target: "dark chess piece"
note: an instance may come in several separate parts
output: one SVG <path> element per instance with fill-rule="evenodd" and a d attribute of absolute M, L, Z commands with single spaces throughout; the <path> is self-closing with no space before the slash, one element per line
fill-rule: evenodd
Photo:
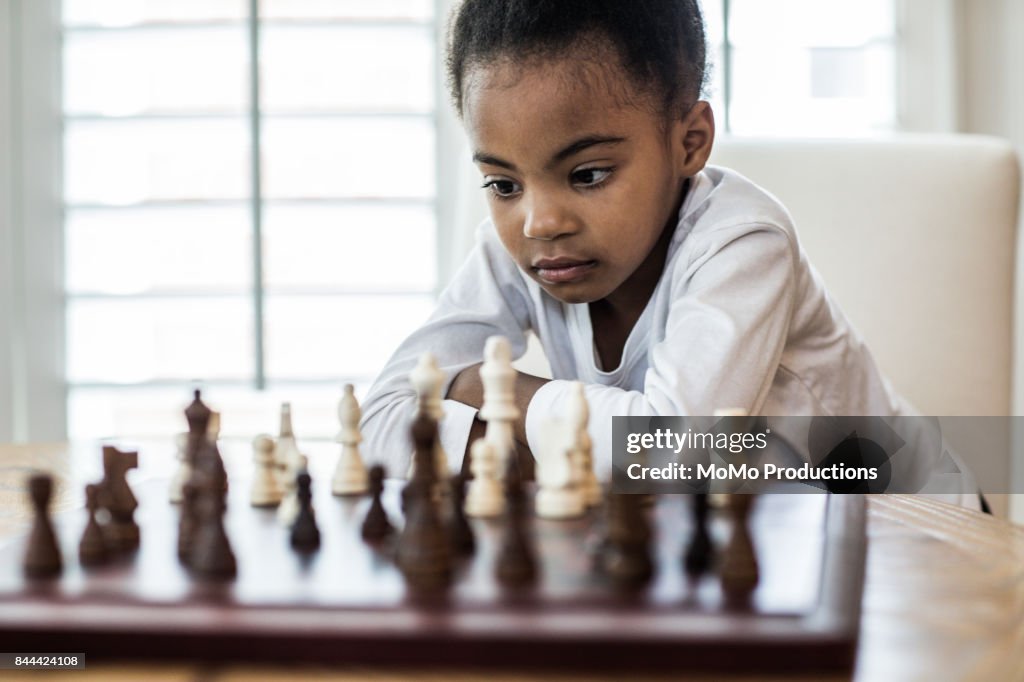
<path fill-rule="evenodd" d="M 688 575 L 695 577 L 702 575 L 710 569 L 713 558 L 713 545 L 708 528 L 709 502 L 707 493 L 692 494 L 693 510 L 693 528 L 683 562 Z"/>
<path fill-rule="evenodd" d="M 382 495 L 384 488 L 385 470 L 383 466 L 378 464 L 371 468 L 368 475 L 369 491 L 372 497 L 370 507 L 363 522 L 361 530 L 362 537 L 369 542 L 374 542 L 382 540 L 392 534 L 394 529 L 388 518 L 382 502 Z"/>
<path fill-rule="evenodd" d="M 194 545 L 195 532 L 198 525 L 198 509 L 197 505 L 199 489 L 195 481 L 191 479 L 184 484 L 182 492 L 182 501 L 180 507 L 180 511 L 178 535 L 178 557 L 184 564 L 188 565 L 191 559 L 192 549 Z"/>
<path fill-rule="evenodd" d="M 729 541 L 721 557 L 720 578 L 722 590 L 728 605 L 737 608 L 746 608 L 749 604 L 750 598 L 759 581 L 759 570 L 749 528 L 749 519 L 754 501 L 754 494 L 730 494 L 728 498 L 728 508 L 732 526 Z"/>
<path fill-rule="evenodd" d="M 226 475 L 219 457 L 213 457 L 211 451 L 212 444 L 205 442 L 200 454 L 196 475 L 187 485 L 194 486 L 197 492 L 194 505 L 197 515 L 197 525 L 195 529 L 188 565 L 200 575 L 214 579 L 233 579 L 237 573 L 237 563 L 224 527 L 224 516 L 226 509 Z"/>
<path fill-rule="evenodd" d="M 48 512 L 48 508 L 53 490 L 53 478 L 45 473 L 31 476 L 27 484 L 34 515 L 33 524 L 28 539 L 27 550 L 24 562 L 24 574 L 30 578 L 47 578 L 60 576 L 63 567 L 61 554 Z"/>
<path fill-rule="evenodd" d="M 103 461 L 104 475 L 98 486 L 98 505 L 110 514 L 109 522 L 104 526 L 105 540 L 109 549 L 115 552 L 127 552 L 138 548 L 140 540 L 140 530 L 133 517 L 138 503 L 126 480 L 127 471 L 138 466 L 138 452 L 126 452 L 111 446 L 103 446 Z"/>
<path fill-rule="evenodd" d="M 434 496 L 434 485 L 435 473 L 433 459 L 434 439 L 436 435 L 436 422 L 421 414 L 413 424 L 413 437 L 416 447 L 416 470 L 413 478 L 403 491 L 403 504 L 405 508 L 405 524 L 399 537 L 396 553 L 396 562 L 409 585 L 416 590 L 439 590 L 447 587 L 451 579 L 451 555 L 448 538 L 440 519 Z"/>
<path fill-rule="evenodd" d="M 472 528 L 469 523 L 464 511 L 465 490 L 467 481 L 465 474 L 456 474 L 451 477 L 449 488 L 451 492 L 450 499 L 451 503 L 450 532 L 451 543 L 454 554 L 458 556 L 468 556 L 473 554 L 475 550 L 475 540 Z"/>
<path fill-rule="evenodd" d="M 301 552 L 311 552 L 317 550 L 320 545 L 320 533 L 316 523 L 314 512 L 312 505 L 311 478 L 307 471 L 301 471 L 296 478 L 296 494 L 299 504 L 299 510 L 296 519 L 291 528 L 290 540 L 292 547 Z"/>
<path fill-rule="evenodd" d="M 402 490 L 402 511 L 403 515 L 409 515 L 412 508 L 408 501 L 424 496 L 433 501 L 437 499 L 438 491 L 434 449 L 434 444 L 437 438 L 437 422 L 424 412 L 419 412 L 411 425 L 411 432 L 414 448 L 414 469 L 413 476 Z"/>
<path fill-rule="evenodd" d="M 518 465 L 514 457 L 510 457 L 505 474 L 505 484 L 506 504 L 504 530 L 500 548 L 496 557 L 495 572 L 497 580 L 504 585 L 511 587 L 521 587 L 534 583 L 537 578 L 537 563 L 528 534 L 527 507 L 523 486 Z"/>
<path fill-rule="evenodd" d="M 637 588 L 646 584 L 652 577 L 654 570 L 650 547 L 651 529 L 645 510 L 642 496 L 626 494 L 614 494 L 609 497 L 608 541 L 603 564 L 605 572 L 616 585 L 623 588 Z"/>
<path fill-rule="evenodd" d="M 88 517 L 79 545 L 79 562 L 84 567 L 100 566 L 108 561 L 109 555 L 103 531 L 96 518 L 96 513 L 99 507 L 99 487 L 94 484 L 87 484 L 85 488 L 86 506 Z"/>

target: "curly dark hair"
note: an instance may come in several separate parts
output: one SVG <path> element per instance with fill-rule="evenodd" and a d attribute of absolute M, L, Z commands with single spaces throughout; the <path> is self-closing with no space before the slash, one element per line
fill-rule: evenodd
<path fill-rule="evenodd" d="M 450 93 L 457 111 L 462 114 L 464 78 L 470 67 L 488 64 L 500 59 L 521 63 L 531 59 L 560 57 L 575 49 L 609 44 L 616 49 L 622 67 L 632 78 L 637 91 L 653 96 L 667 113 L 685 111 L 701 96 L 707 72 L 704 22 L 697 0 L 465 0 L 454 13 L 449 29 L 447 68 Z"/>

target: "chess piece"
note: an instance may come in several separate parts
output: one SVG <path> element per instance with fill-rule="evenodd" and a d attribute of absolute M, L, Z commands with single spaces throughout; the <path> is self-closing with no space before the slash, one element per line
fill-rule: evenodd
<path fill-rule="evenodd" d="M 649 581 L 653 574 L 653 562 L 650 549 L 651 530 L 640 496 L 625 494 L 612 494 L 609 498 L 608 540 L 604 556 L 603 566 L 606 573 L 616 586 L 629 589 L 641 587 Z"/>
<path fill-rule="evenodd" d="M 287 527 L 291 527 L 297 518 L 299 511 L 299 500 L 297 494 L 297 477 L 299 473 L 307 470 L 308 464 L 308 460 L 305 455 L 299 454 L 299 464 L 294 478 L 285 485 L 283 498 L 277 510 L 277 518 L 280 524 Z"/>
<path fill-rule="evenodd" d="M 361 528 L 362 537 L 369 542 L 376 542 L 382 540 L 390 535 L 394 529 L 388 518 L 382 502 L 382 495 L 384 488 L 385 470 L 383 466 L 378 464 L 373 466 L 369 472 L 369 490 L 372 497 L 370 506 Z"/>
<path fill-rule="evenodd" d="M 274 452 L 275 445 L 273 439 L 268 435 L 262 434 L 255 437 L 253 442 L 254 458 L 255 465 L 250 497 L 251 505 L 255 507 L 274 507 L 280 504 L 283 494 L 278 479 L 275 465 Z"/>
<path fill-rule="evenodd" d="M 759 581 L 759 571 L 749 528 L 749 519 L 755 495 L 747 494 L 730 494 L 728 498 L 727 508 L 731 519 L 731 529 L 729 541 L 722 553 L 719 573 L 722 590 L 728 606 L 738 608 L 744 608 L 749 605 L 750 598 Z"/>
<path fill-rule="evenodd" d="M 514 401 L 515 380 L 516 376 L 512 363 L 510 344 L 505 337 L 493 336 L 486 340 L 484 352 L 484 360 L 480 372 L 484 396 L 479 418 L 487 422 L 485 437 L 494 447 L 499 478 L 507 471 L 506 461 L 515 460 L 516 454 L 514 440 L 513 424 L 520 415 L 520 411 Z"/>
<path fill-rule="evenodd" d="M 708 527 L 709 502 L 707 493 L 698 493 L 691 496 L 693 505 L 693 528 L 687 549 L 685 554 L 684 563 L 687 574 L 695 577 L 703 574 L 709 570 L 713 559 L 713 546 Z"/>
<path fill-rule="evenodd" d="M 79 563 L 84 567 L 89 567 L 101 565 L 107 562 L 109 556 L 102 529 L 96 519 L 96 513 L 99 508 L 99 490 L 97 485 L 88 483 L 85 487 L 85 492 L 87 515 L 87 522 L 79 544 Z"/>
<path fill-rule="evenodd" d="M 217 443 L 219 439 L 221 427 L 221 415 L 219 411 L 211 410 L 206 433 L 207 433 L 207 438 L 213 443 Z"/>
<path fill-rule="evenodd" d="M 521 587 L 534 583 L 537 577 L 537 564 L 528 534 L 527 506 L 521 478 L 514 460 L 510 459 L 505 474 L 505 488 L 506 508 L 503 533 L 495 565 L 495 574 L 498 581 L 507 587 Z"/>
<path fill-rule="evenodd" d="M 472 555 L 475 550 L 475 540 L 473 531 L 465 515 L 464 506 L 466 483 L 466 477 L 461 474 L 455 474 L 450 479 L 451 500 L 450 536 L 453 553 L 457 556 L 465 556 Z"/>
<path fill-rule="evenodd" d="M 312 504 L 311 478 L 305 470 L 298 474 L 296 482 L 299 510 L 295 521 L 291 529 L 290 540 L 292 547 L 301 552 L 312 552 L 320 547 L 320 533 L 317 526 Z"/>
<path fill-rule="evenodd" d="M 237 573 L 237 563 L 223 524 L 226 507 L 226 476 L 221 459 L 214 454 L 215 445 L 208 440 L 201 451 L 197 465 L 200 476 L 192 479 L 199 482 L 194 507 L 197 513 L 198 524 L 195 531 L 188 565 L 200 576 L 212 579 L 232 579 Z M 189 488 L 194 484 L 190 481 Z"/>
<path fill-rule="evenodd" d="M 353 384 L 345 384 L 343 391 L 343 396 L 339 402 L 338 411 L 340 430 L 335 439 L 342 447 L 332 481 L 332 493 L 339 496 L 363 494 L 367 491 L 367 472 L 361 457 L 358 446 L 362 439 L 359 429 L 361 411 L 354 394 Z"/>
<path fill-rule="evenodd" d="M 302 467 L 301 456 L 293 430 L 292 421 L 291 405 L 288 401 L 281 404 L 279 434 L 275 448 L 275 459 L 278 470 L 280 487 L 284 490 L 293 489 L 296 477 Z"/>
<path fill-rule="evenodd" d="M 196 529 L 198 525 L 198 507 L 199 487 L 194 476 L 183 486 L 183 497 L 180 510 L 178 536 L 178 556 L 182 563 L 186 565 L 190 564 Z"/>
<path fill-rule="evenodd" d="M 568 423 L 573 435 L 572 460 L 574 465 L 576 482 L 585 507 L 592 507 L 599 504 L 602 499 L 602 491 L 594 470 L 592 441 L 588 431 L 589 411 L 583 383 L 576 381 L 571 384 L 571 388 L 568 407 Z"/>
<path fill-rule="evenodd" d="M 436 435 L 436 425 L 428 415 L 420 412 L 413 426 L 413 436 L 416 447 L 417 460 L 416 475 L 403 492 L 403 503 L 406 510 L 406 523 L 398 539 L 396 562 L 410 587 L 416 590 L 439 590 L 447 586 L 451 578 L 451 555 L 448 538 L 442 526 L 434 496 L 433 439 Z"/>
<path fill-rule="evenodd" d="M 48 508 L 53 490 L 53 478 L 46 474 L 38 474 L 30 477 L 27 485 L 34 515 L 32 527 L 28 538 L 27 551 L 24 561 L 24 572 L 27 578 L 47 578 L 60 576 L 63 566 L 62 559 L 56 536 L 49 515 Z"/>
<path fill-rule="evenodd" d="M 539 453 L 536 470 L 538 488 L 535 500 L 535 508 L 538 517 L 550 519 L 562 519 L 577 518 L 583 515 L 586 508 L 582 491 L 572 457 L 576 451 L 573 446 L 576 434 L 572 425 L 557 419 L 552 419 L 544 424 L 543 448 Z"/>
<path fill-rule="evenodd" d="M 417 365 L 411 373 L 409 379 L 418 397 L 418 411 L 424 413 L 439 424 L 444 415 L 442 404 L 442 391 L 445 375 L 438 367 L 433 353 L 426 352 L 420 356 Z M 449 474 L 448 458 L 439 438 L 435 439 L 434 464 L 438 481 L 446 481 Z"/>
<path fill-rule="evenodd" d="M 474 442 L 471 449 L 471 471 L 474 477 L 469 483 L 464 508 L 467 515 L 472 517 L 485 518 L 500 516 L 505 510 L 505 498 L 503 489 L 499 480 L 497 470 L 498 464 L 494 447 L 484 437 Z"/>
<path fill-rule="evenodd" d="M 98 486 L 98 505 L 110 514 L 109 522 L 104 526 L 105 538 L 108 547 L 115 552 L 126 552 L 138 548 L 140 539 L 139 528 L 134 519 L 134 513 L 139 505 L 126 480 L 127 471 L 138 466 L 137 452 L 122 451 L 112 446 L 104 446 L 102 450 L 104 475 Z"/>
<path fill-rule="evenodd" d="M 182 502 L 184 485 L 191 476 L 191 465 L 187 454 L 189 435 L 186 431 L 178 434 L 175 439 L 176 451 L 176 458 L 178 461 L 178 467 L 172 479 L 169 489 L 169 499 L 172 504 L 178 504 Z"/>

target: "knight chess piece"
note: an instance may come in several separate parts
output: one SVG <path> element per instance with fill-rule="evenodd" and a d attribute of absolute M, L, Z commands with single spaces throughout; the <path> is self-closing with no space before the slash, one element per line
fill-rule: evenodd
<path fill-rule="evenodd" d="M 109 513 L 110 518 L 104 529 L 107 546 L 115 552 L 125 552 L 137 549 L 140 541 L 140 530 L 133 516 L 139 504 L 127 482 L 126 475 L 128 470 L 138 467 L 138 452 L 122 451 L 112 446 L 104 446 L 102 451 L 104 475 L 98 486 L 98 504 Z"/>

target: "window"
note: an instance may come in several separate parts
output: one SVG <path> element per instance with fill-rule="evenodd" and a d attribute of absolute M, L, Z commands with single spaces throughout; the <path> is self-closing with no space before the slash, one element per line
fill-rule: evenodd
<path fill-rule="evenodd" d="M 69 438 L 166 435 L 183 429 L 181 413 L 192 385 L 203 385 L 211 402 L 224 412 L 225 433 L 243 435 L 275 430 L 278 402 L 292 400 L 297 431 L 306 436 L 334 436 L 341 383 L 352 381 L 363 391 L 399 341 L 428 315 L 437 283 L 435 23 L 433 0 L 146 0 L 65 0 L 63 5 L 66 300 Z"/>

